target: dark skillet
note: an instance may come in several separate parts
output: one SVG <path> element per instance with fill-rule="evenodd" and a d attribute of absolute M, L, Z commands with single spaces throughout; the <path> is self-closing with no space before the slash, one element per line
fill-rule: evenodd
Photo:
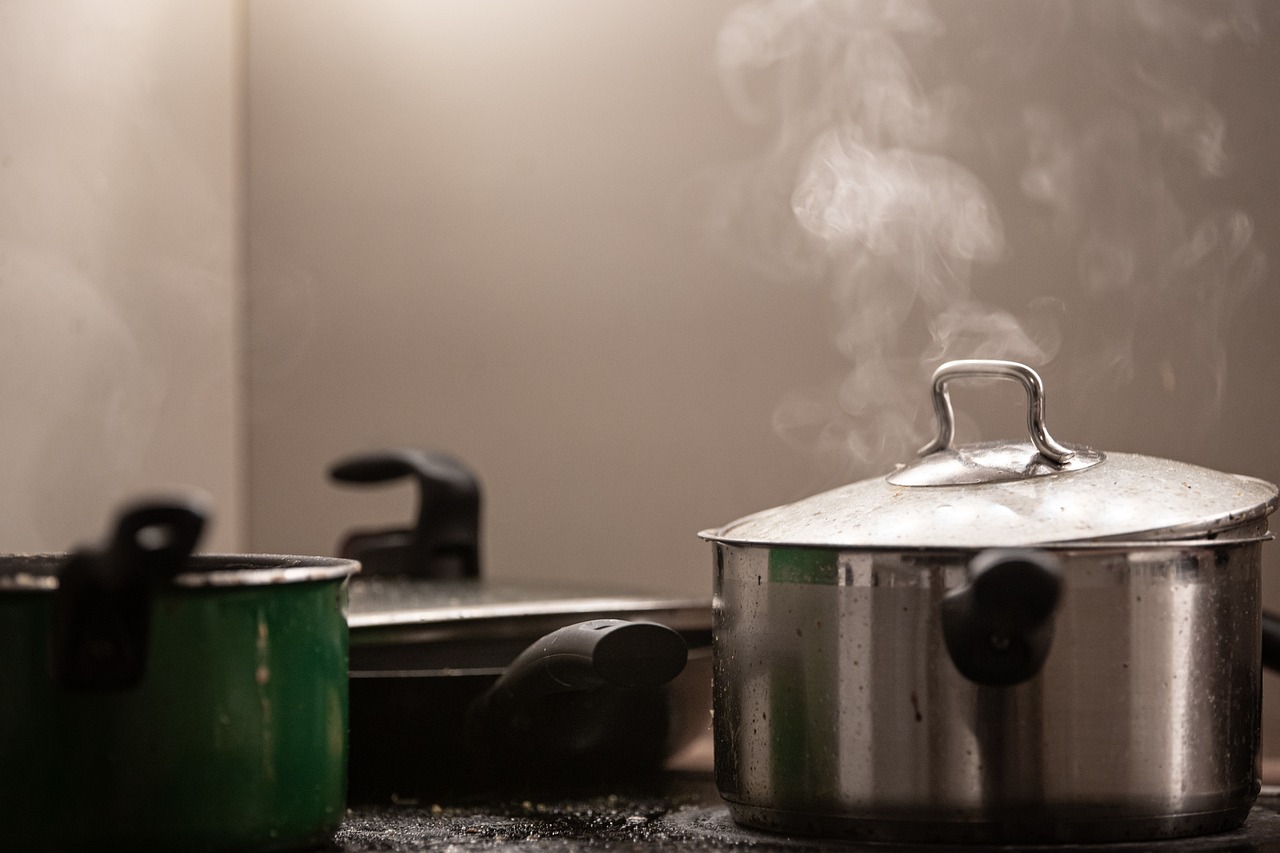
<path fill-rule="evenodd" d="M 345 539 L 340 551 L 365 567 L 350 588 L 350 802 L 462 799 L 503 793 L 531 796 L 617 784 L 657 772 L 666 758 L 704 732 L 709 726 L 711 615 L 709 601 L 596 593 L 488 583 L 480 577 L 480 486 L 474 474 L 451 456 L 416 450 L 395 450 L 354 456 L 334 466 L 330 475 L 340 483 L 377 484 L 411 477 L 418 485 L 419 505 L 413 528 L 358 532 Z"/>

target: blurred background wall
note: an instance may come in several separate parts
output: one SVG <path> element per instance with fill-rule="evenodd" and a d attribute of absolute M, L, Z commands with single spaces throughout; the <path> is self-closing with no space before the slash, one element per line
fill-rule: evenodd
<path fill-rule="evenodd" d="M 247 537 L 242 363 L 244 283 L 243 8 L 233 3 L 177 4 L 136 0 L 121 4 L 0 1 L 0 401 L 0 524 L 5 552 L 62 549 L 103 535 L 119 499 L 166 485 L 196 485 L 212 494 L 217 514 L 204 546 L 216 550 L 240 547 Z"/>
<path fill-rule="evenodd" d="M 251 4 L 250 78 L 250 449 L 253 543 L 268 550 L 332 549 L 349 526 L 407 521 L 413 511 L 409 487 L 384 492 L 333 488 L 324 477 L 329 462 L 352 451 L 406 445 L 453 452 L 476 469 L 485 487 L 486 568 L 494 577 L 535 576 L 689 593 L 709 591 L 708 553 L 695 532 L 816 486 L 808 460 L 781 447 L 771 428 L 771 411 L 790 387 L 819 378 L 832 362 L 821 290 L 774 286 L 713 243 L 706 220 L 709 183 L 718 167 L 754 154 L 763 134 L 741 130 L 720 90 L 712 51 L 727 3 L 481 3 L 285 4 Z"/>
<path fill-rule="evenodd" d="M 328 464 L 351 451 L 405 445 L 450 451 L 473 465 L 486 487 L 485 554 L 488 574 L 698 594 L 710 591 L 709 553 L 696 531 L 890 467 L 929 437 L 928 373 L 940 359 L 968 355 L 1020 357 L 1040 367 L 1049 387 L 1049 423 L 1057 439 L 1181 459 L 1277 481 L 1278 192 L 1275 16 L 1266 3 L 924 3 L 444 2 L 303 0 L 195 5 L 7 2 L 0 4 L 0 384 L 7 404 L 0 435 L 6 550 L 54 549 L 97 534 L 117 497 L 163 482 L 196 483 L 214 493 L 219 521 L 208 548 L 331 554 L 347 529 L 409 520 L 409 489 L 341 490 L 325 481 Z M 1021 435 L 1023 405 L 1016 390 L 995 385 L 958 392 L 962 440 Z M 1280 608 L 1275 554 L 1268 553 L 1264 597 Z M 1280 730 L 1280 708 L 1268 698 L 1268 731 Z"/>
<path fill-rule="evenodd" d="M 1061 439 L 1277 477 L 1280 455 L 1270 435 L 1275 408 L 1277 291 L 1264 263 L 1277 242 L 1275 119 L 1262 88 L 1276 73 L 1276 42 L 1264 7 L 1246 4 L 614 2 L 349 3 L 280 0 L 249 5 L 250 513 L 253 546 L 270 550 L 331 550 L 347 526 L 408 520 L 410 491 L 342 490 L 325 483 L 327 464 L 348 452 L 402 444 L 451 451 L 473 465 L 487 487 L 488 569 L 497 576 L 535 575 L 693 592 L 709 589 L 708 555 L 697 530 L 891 467 L 923 443 L 932 427 L 926 379 L 943 356 L 1014 356 L 1042 368 L 1050 389 L 1050 428 Z M 968 438 L 1022 435 L 1020 390 L 992 385 L 957 397 Z"/>

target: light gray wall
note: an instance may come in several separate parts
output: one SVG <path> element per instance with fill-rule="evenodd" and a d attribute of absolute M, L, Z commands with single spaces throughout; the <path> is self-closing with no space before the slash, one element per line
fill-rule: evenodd
<path fill-rule="evenodd" d="M 823 371 L 832 359 L 824 329 L 825 298 L 819 290 L 775 287 L 712 247 L 704 222 L 708 172 L 751 153 L 756 140 L 739 131 L 720 92 L 709 50 L 725 4 L 444 3 L 298 4 L 254 3 L 251 24 L 251 443 L 253 543 L 267 550 L 331 550 L 348 527 L 408 519 L 409 493 L 337 490 L 324 481 L 328 462 L 356 450 L 405 444 L 454 452 L 474 466 L 486 486 L 486 567 L 493 575 L 578 580 L 687 592 L 709 590 L 707 555 L 695 532 L 769 503 L 799 498 L 812 484 L 808 461 L 778 445 L 770 426 L 771 409 L 791 385 Z"/>
<path fill-rule="evenodd" d="M 170 485 L 196 485 L 211 493 L 216 519 L 203 547 L 225 551 L 245 547 L 240 339 L 243 280 L 242 38 L 244 11 L 237 3 L 177 4 L 136 0 L 124 3 L 12 0 L 0 4 L 0 415 L 0 513 L 3 551 L 60 550 L 101 536 L 119 500 Z"/>

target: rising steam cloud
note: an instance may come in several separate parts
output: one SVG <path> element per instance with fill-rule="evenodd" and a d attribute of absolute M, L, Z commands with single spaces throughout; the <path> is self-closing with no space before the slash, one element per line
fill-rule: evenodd
<path fill-rule="evenodd" d="M 735 226 L 761 266 L 780 277 L 823 281 L 830 289 L 839 321 L 832 337 L 849 370 L 831 386 L 797 394 L 780 405 L 774 421 L 785 439 L 850 463 L 845 472 L 906 459 L 931 427 L 920 389 L 935 364 L 956 357 L 1008 357 L 1043 367 L 1060 358 L 1073 387 L 1116 389 L 1154 374 L 1163 386 L 1217 401 L 1225 382 L 1224 338 L 1234 312 L 1265 271 L 1248 213 L 1200 190 L 1231 171 L 1228 127 L 1210 98 L 1215 57 L 1261 40 L 1263 27 L 1253 3 L 1092 0 L 1067 4 L 1026 0 L 759 0 L 736 7 L 721 29 L 716 56 L 727 95 L 744 120 L 771 128 L 771 145 L 737 186 Z"/>

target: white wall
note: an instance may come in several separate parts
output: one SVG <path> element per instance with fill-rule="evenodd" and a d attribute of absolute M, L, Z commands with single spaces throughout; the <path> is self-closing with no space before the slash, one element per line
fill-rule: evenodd
<path fill-rule="evenodd" d="M 197 485 L 212 494 L 216 516 L 203 547 L 223 551 L 244 547 L 244 487 L 239 344 L 242 297 L 242 10 L 236 3 L 98 2 L 8 0 L 0 4 L 0 401 L 0 545 L 4 551 L 59 550 L 101 536 L 118 500 L 170 484 Z"/>

